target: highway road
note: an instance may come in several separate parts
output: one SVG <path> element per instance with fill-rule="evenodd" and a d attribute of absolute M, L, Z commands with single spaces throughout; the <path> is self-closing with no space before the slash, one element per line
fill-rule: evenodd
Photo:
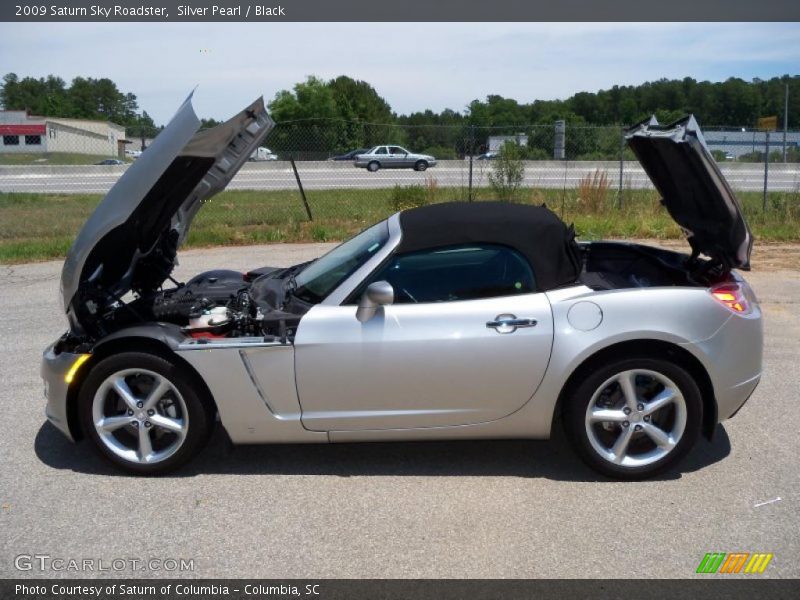
<path fill-rule="evenodd" d="M 221 434 L 186 468 L 165 478 L 124 477 L 95 455 L 87 443 L 71 444 L 45 420 L 42 382 L 39 373 L 41 350 L 67 328 L 58 294 L 61 262 L 1 266 L 0 373 L 0 411 L 3 416 L 0 480 L 0 577 L 118 576 L 413 578 L 561 577 L 657 578 L 714 577 L 694 573 L 707 552 L 767 552 L 775 555 L 762 577 L 800 577 L 800 481 L 797 466 L 800 450 L 797 358 L 800 354 L 800 276 L 795 268 L 772 271 L 757 245 L 750 279 L 765 311 L 765 374 L 759 387 L 740 413 L 717 429 L 713 443 L 702 439 L 680 467 L 655 480 L 635 483 L 615 482 L 600 477 L 579 463 L 560 433 L 550 442 L 500 441 L 227 447 Z M 212 268 L 246 269 L 267 264 L 286 265 L 310 259 L 331 247 L 323 244 L 276 245 L 182 251 L 178 279 Z M 15 569 L 15 557 L 35 554 L 77 560 L 178 559 L 194 560 L 194 570 L 187 572 L 124 569 L 108 573 Z"/>
<path fill-rule="evenodd" d="M 332 189 L 370 189 L 425 183 L 426 178 L 433 178 L 440 187 L 467 187 L 469 180 L 469 167 L 467 161 L 443 161 L 425 173 L 411 170 L 381 170 L 375 173 L 353 167 L 348 163 L 316 162 L 298 162 L 297 166 L 304 187 L 309 190 Z M 106 193 L 127 167 L 111 166 L 0 166 L 0 192 L 61 193 Z M 572 162 L 538 161 L 526 163 L 523 186 L 541 188 L 576 188 L 583 177 L 593 174 L 597 169 L 605 172 L 613 189 L 619 184 L 619 163 L 611 161 L 590 161 Z M 289 163 L 283 161 L 270 163 L 247 163 L 229 184 L 228 189 L 241 190 L 269 190 L 296 189 L 297 183 Z M 764 185 L 764 165 L 755 163 L 726 163 L 721 165 L 721 170 L 735 191 L 762 192 Z M 775 164 L 770 166 L 768 187 L 769 191 L 791 192 L 800 190 L 800 164 Z M 631 189 L 652 189 L 652 184 L 638 163 L 626 162 L 623 169 L 622 185 Z M 473 165 L 473 187 L 489 186 L 488 177 L 492 163 L 488 161 L 476 161 Z"/>

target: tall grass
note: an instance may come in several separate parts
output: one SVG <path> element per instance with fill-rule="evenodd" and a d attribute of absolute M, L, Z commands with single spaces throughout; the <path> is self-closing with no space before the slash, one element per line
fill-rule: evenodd
<path fill-rule="evenodd" d="M 309 222 L 298 193 L 293 191 L 226 191 L 207 202 L 198 213 L 185 245 L 189 247 L 285 242 L 335 241 L 344 239 L 397 211 L 395 191 L 390 188 L 373 190 L 315 190 L 307 192 L 314 219 Z M 545 204 L 558 212 L 565 221 L 574 223 L 579 236 L 584 239 L 613 238 L 681 238 L 682 232 L 661 205 L 657 193 L 649 190 L 624 190 L 621 208 L 618 204 L 617 190 L 612 190 L 602 176 L 594 174 L 577 188 L 568 190 L 524 188 L 517 191 L 517 201 L 534 204 Z M 100 200 L 100 195 L 15 194 L 0 194 L 0 263 L 11 263 L 63 257 L 79 229 Z M 739 197 L 756 239 L 760 241 L 800 241 L 800 191 L 769 194 L 767 212 L 762 212 L 762 198 L 760 193 L 740 193 Z M 443 188 L 432 179 L 414 193 L 420 204 L 457 200 L 463 196 L 458 188 Z M 487 186 L 473 190 L 475 200 L 494 200 L 496 192 Z"/>

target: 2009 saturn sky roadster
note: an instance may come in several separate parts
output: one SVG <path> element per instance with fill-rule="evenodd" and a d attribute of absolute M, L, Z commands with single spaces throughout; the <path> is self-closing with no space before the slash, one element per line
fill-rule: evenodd
<path fill-rule="evenodd" d="M 716 166 L 692 117 L 662 128 L 653 119 L 631 128 L 627 141 L 662 196 L 666 209 L 687 233 L 691 255 L 623 242 L 576 243 L 573 231 L 547 208 L 499 202 L 438 204 L 400 212 L 372 226 L 316 260 L 286 268 L 263 267 L 244 274 L 226 269 L 203 273 L 182 284 L 171 278 L 179 245 L 201 203 L 223 188 L 274 126 L 260 99 L 225 124 L 201 132 L 189 98 L 147 151 L 123 175 L 81 229 L 65 261 L 60 288 L 70 329 L 43 353 L 48 419 L 73 441 L 87 436 L 100 453 L 123 469 L 140 474 L 161 474 L 183 464 L 201 449 L 218 420 L 234 443 L 289 443 L 549 437 L 554 424 L 562 422 L 579 456 L 598 472 L 617 478 L 640 479 L 664 471 L 688 452 L 701 433 L 710 436 L 717 423 L 734 415 L 754 391 L 761 374 L 762 325 L 760 309 L 752 290 L 734 269 L 748 269 L 752 240 L 737 200 Z"/>

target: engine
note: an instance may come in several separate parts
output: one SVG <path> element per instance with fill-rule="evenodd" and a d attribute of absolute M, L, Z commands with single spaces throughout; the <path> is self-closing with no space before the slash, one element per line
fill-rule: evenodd
<path fill-rule="evenodd" d="M 264 270 L 247 274 L 229 270 L 214 270 L 197 275 L 189 281 L 174 288 L 160 291 L 149 299 L 149 311 L 155 321 L 174 323 L 181 326 L 187 335 L 196 338 L 209 338 L 255 336 L 272 336 L 286 340 L 292 338 L 300 318 L 305 311 L 293 308 L 291 312 L 284 311 L 281 279 L 273 277 L 276 270 Z"/>

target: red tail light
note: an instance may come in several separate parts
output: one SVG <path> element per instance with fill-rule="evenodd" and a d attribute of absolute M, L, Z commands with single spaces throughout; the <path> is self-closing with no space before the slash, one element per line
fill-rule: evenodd
<path fill-rule="evenodd" d="M 739 284 L 735 283 L 724 283 L 711 288 L 710 292 L 713 298 L 735 313 L 746 313 L 750 311 L 750 306 L 744 292 Z"/>

